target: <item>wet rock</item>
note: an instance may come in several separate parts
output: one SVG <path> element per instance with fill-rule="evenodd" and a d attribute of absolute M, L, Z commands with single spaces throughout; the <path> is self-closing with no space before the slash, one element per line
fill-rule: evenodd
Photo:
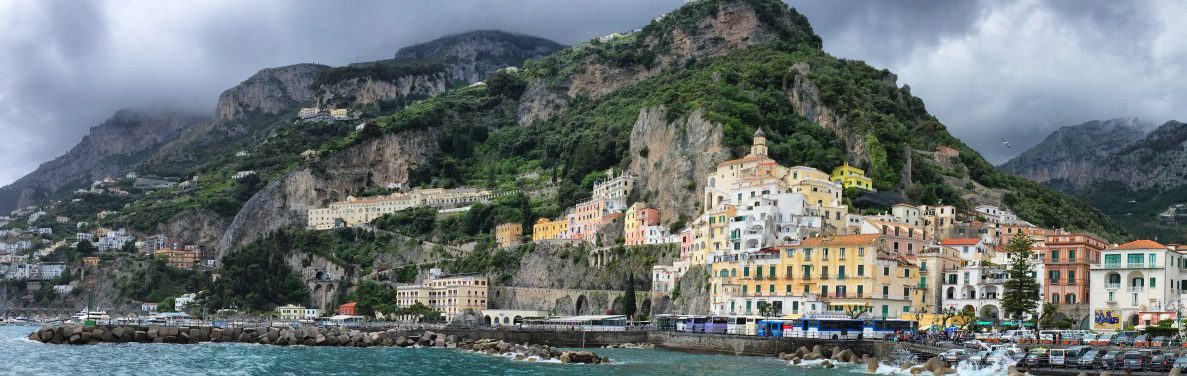
<path fill-rule="evenodd" d="M 868 353 L 867 355 L 862 357 L 867 366 L 867 372 L 871 373 L 875 373 L 880 366 L 880 363 L 877 357 L 868 357 Z"/>
<path fill-rule="evenodd" d="M 835 366 L 833 363 L 828 360 L 825 360 L 822 362 L 822 366 L 827 369 L 831 369 L 835 367 Z"/>

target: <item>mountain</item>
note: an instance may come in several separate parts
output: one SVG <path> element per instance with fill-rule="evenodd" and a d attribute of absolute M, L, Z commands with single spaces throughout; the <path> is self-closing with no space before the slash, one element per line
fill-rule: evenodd
<path fill-rule="evenodd" d="M 130 171 L 164 144 L 175 139 L 187 129 L 210 119 L 206 116 L 176 110 L 138 108 L 120 110 L 102 123 L 91 128 L 88 135 L 64 155 L 42 164 L 37 170 L 0 189 L 0 211 L 5 212 L 39 202 L 63 192 L 83 187 L 89 187 L 90 183 L 108 176 L 121 176 Z"/>
<path fill-rule="evenodd" d="M 1176 188 L 1187 184 L 1187 124 L 1175 121 L 1168 121 L 1152 131 L 1143 138 L 1114 153 L 1103 167 L 1104 171 L 1100 176 L 1104 179 L 1126 182 L 1129 187 L 1134 190 L 1154 189 L 1165 190 Z"/>
<path fill-rule="evenodd" d="M 1091 121 L 1079 125 L 1062 127 L 1053 132 L 1042 142 L 998 167 L 1005 171 L 1041 183 L 1056 187 L 1064 186 L 1070 188 L 1080 187 L 1098 177 L 1097 170 L 1112 156 L 1146 135 L 1152 125 L 1139 122 L 1136 118 L 1120 118 L 1111 120 Z"/>

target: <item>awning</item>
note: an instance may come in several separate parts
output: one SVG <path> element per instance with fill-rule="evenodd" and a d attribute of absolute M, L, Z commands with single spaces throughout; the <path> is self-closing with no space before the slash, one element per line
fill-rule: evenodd
<path fill-rule="evenodd" d="M 974 324 L 979 325 L 994 325 L 994 323 L 993 322 L 985 321 L 979 321 Z"/>

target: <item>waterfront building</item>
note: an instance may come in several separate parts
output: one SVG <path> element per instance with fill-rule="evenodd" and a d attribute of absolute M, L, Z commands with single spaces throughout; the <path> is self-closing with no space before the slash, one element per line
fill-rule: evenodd
<path fill-rule="evenodd" d="M 187 293 L 177 297 L 174 300 L 174 308 L 178 311 L 182 311 L 186 308 L 193 304 L 197 297 L 197 293 Z"/>
<path fill-rule="evenodd" d="M 534 241 L 563 239 L 567 237 L 568 221 L 563 219 L 559 220 L 550 220 L 546 218 L 539 218 L 533 226 L 532 240 Z"/>
<path fill-rule="evenodd" d="M 544 319 L 550 317 L 549 311 L 531 310 L 499 309 L 482 309 L 481 313 L 486 324 L 492 326 L 509 326 L 522 324 L 525 320 L 534 319 Z"/>
<path fill-rule="evenodd" d="M 349 302 L 339 306 L 338 311 L 338 315 L 354 316 L 358 316 L 357 306 L 357 302 Z"/>
<path fill-rule="evenodd" d="M 465 310 L 482 310 L 488 308 L 489 282 L 488 277 L 475 275 L 447 277 L 443 275 L 439 269 L 432 269 L 429 277 L 422 284 L 400 285 L 396 286 L 397 294 L 397 307 L 404 308 L 420 303 L 442 314 L 446 320 L 450 321 Z"/>
<path fill-rule="evenodd" d="M 915 256 L 915 261 L 919 266 L 920 277 L 919 286 L 924 291 L 921 303 L 927 312 L 937 312 L 942 308 L 943 292 L 941 286 L 945 277 L 945 273 L 955 271 L 963 266 L 965 261 L 960 252 L 953 248 L 940 245 L 928 245 Z"/>
<path fill-rule="evenodd" d="M 1100 262 L 1092 265 L 1090 273 L 1090 303 L 1093 319 L 1092 330 L 1114 331 L 1134 329 L 1139 331 L 1147 325 L 1157 324 L 1157 319 L 1147 320 L 1142 316 L 1157 317 L 1159 312 L 1173 314 L 1178 311 L 1187 291 L 1187 282 L 1183 279 L 1187 274 L 1187 255 L 1162 244 L 1148 240 L 1139 240 L 1104 249 L 1100 253 Z"/>
<path fill-rule="evenodd" d="M 509 247 L 522 243 L 523 227 L 520 223 L 515 223 L 504 223 L 496 226 L 495 233 L 496 242 L 499 248 Z"/>
<path fill-rule="evenodd" d="M 830 180 L 841 184 L 843 188 L 855 188 L 869 191 L 873 191 L 872 180 L 865 175 L 865 171 L 859 168 L 851 166 L 846 162 L 844 164 L 833 169 Z"/>
<path fill-rule="evenodd" d="M 1043 300 L 1052 303 L 1066 305 L 1083 305 L 1087 303 L 1090 295 L 1090 273 L 1091 265 L 1099 263 L 1100 254 L 1109 244 L 1103 239 L 1094 235 L 1079 233 L 1062 233 L 1045 236 L 1045 251 L 1040 255 L 1045 269 L 1047 282 Z"/>
<path fill-rule="evenodd" d="M 144 302 L 141 306 L 141 310 L 146 314 L 155 314 L 158 310 L 159 303 L 148 302 Z"/>
<path fill-rule="evenodd" d="M 281 320 L 300 320 L 304 318 L 304 307 L 290 304 L 278 307 L 276 309 L 278 315 Z"/>
<path fill-rule="evenodd" d="M 966 265 L 954 270 L 945 271 L 941 288 L 943 292 L 942 306 L 947 310 L 951 310 L 955 312 L 972 311 L 981 319 L 990 321 L 1006 319 L 1002 310 L 1001 299 L 1004 293 L 1004 283 L 1008 280 L 1007 265 L 991 263 L 980 260 L 966 261 Z"/>

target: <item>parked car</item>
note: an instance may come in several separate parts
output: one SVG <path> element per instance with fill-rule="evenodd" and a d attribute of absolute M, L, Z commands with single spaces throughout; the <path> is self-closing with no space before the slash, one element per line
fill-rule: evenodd
<path fill-rule="evenodd" d="M 1093 349 L 1086 352 L 1077 360 L 1077 364 L 1078 368 L 1087 369 L 1094 369 L 1099 362 L 1099 357 L 1105 353 L 1101 350 L 1097 350 Z"/>
<path fill-rule="evenodd" d="M 1168 345 L 1168 340 L 1166 336 L 1156 336 L 1150 341 L 1150 345 L 1156 347 L 1162 347 Z"/>
<path fill-rule="evenodd" d="M 1119 346 L 1126 346 L 1129 341 L 1129 336 L 1125 334 L 1117 334 L 1110 338 L 1110 345 Z"/>
<path fill-rule="evenodd" d="M 1025 357 L 1023 361 L 1027 366 L 1034 367 L 1043 366 L 1048 363 L 1049 354 L 1047 349 L 1043 348 L 1037 348 L 1031 350 Z"/>
<path fill-rule="evenodd" d="M 1100 357 L 1099 367 L 1103 369 L 1119 369 L 1121 365 L 1122 358 L 1124 354 L 1121 350 L 1111 350 L 1104 355 Z"/>
<path fill-rule="evenodd" d="M 968 351 L 964 349 L 951 349 L 944 352 L 940 355 L 942 361 L 949 363 L 957 363 L 962 360 L 967 358 L 969 355 Z"/>
<path fill-rule="evenodd" d="M 1079 362 L 1079 358 L 1089 351 L 1091 351 L 1091 348 L 1087 346 L 1073 346 L 1065 349 L 1065 359 L 1062 365 L 1066 368 L 1077 367 Z"/>
<path fill-rule="evenodd" d="M 1161 372 L 1168 372 L 1172 367 L 1177 354 L 1171 353 L 1163 353 L 1160 351 L 1155 351 L 1151 356 L 1149 362 L 1146 366 L 1146 370 Z"/>
<path fill-rule="evenodd" d="M 1176 358 L 1173 363 L 1173 367 L 1177 367 L 1181 369 L 1187 369 L 1187 352 L 1179 354 Z"/>
<path fill-rule="evenodd" d="M 1095 333 L 1088 333 L 1083 335 L 1081 339 L 1081 343 L 1085 345 L 1099 345 L 1098 341 L 1099 335 Z"/>
<path fill-rule="evenodd" d="M 1133 343 L 1136 346 L 1141 347 L 1145 347 L 1150 346 L 1150 342 L 1147 335 L 1143 334 L 1134 338 Z"/>
<path fill-rule="evenodd" d="M 1129 371 L 1140 371 L 1144 369 L 1149 360 L 1148 354 L 1137 351 L 1128 351 L 1123 356 L 1122 368 Z"/>

